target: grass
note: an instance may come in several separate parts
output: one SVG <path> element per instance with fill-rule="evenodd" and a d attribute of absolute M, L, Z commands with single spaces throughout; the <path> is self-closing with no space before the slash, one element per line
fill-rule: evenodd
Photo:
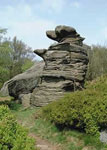
<path fill-rule="evenodd" d="M 6 97 L 0 96 L 0 102 L 7 101 L 11 101 L 12 97 L 8 96 Z"/>
<path fill-rule="evenodd" d="M 106 145 L 102 143 L 97 139 L 96 138 L 76 130 L 67 130 L 69 129 L 60 130 L 53 124 L 50 122 L 42 118 L 38 118 L 38 113 L 40 109 L 41 108 L 33 108 L 24 109 L 21 105 L 17 104 L 14 104 L 18 106 L 15 108 L 19 108 L 17 110 L 13 109 L 12 110 L 12 111 L 16 117 L 18 121 L 19 122 L 24 126 L 28 127 L 30 131 L 31 132 L 40 137 L 43 139 L 47 140 L 51 143 L 55 144 L 60 145 L 61 149 L 62 150 L 107 150 L 107 145 Z"/>
<path fill-rule="evenodd" d="M 0 104 L 8 104 L 12 112 L 16 117 L 18 122 L 29 129 L 29 131 L 37 136 L 41 137 L 43 139 L 47 140 L 51 143 L 58 145 L 61 147 L 61 150 L 107 150 L 107 145 L 103 143 L 101 143 L 99 139 L 96 137 L 92 136 L 80 131 L 71 129 L 64 128 L 63 130 L 59 130 L 55 125 L 48 120 L 45 119 L 41 117 L 39 117 L 39 113 L 41 112 L 41 108 L 39 108 L 31 107 L 26 109 L 24 108 L 19 104 L 14 103 L 14 102 L 9 100 L 5 102 L 7 99 L 6 97 L 2 98 L 0 96 Z M 103 98 L 107 96 L 107 87 L 106 89 L 107 81 L 107 75 L 106 77 L 100 78 L 99 77 L 99 81 L 95 80 L 89 84 L 86 84 L 86 88 L 96 91 L 97 89 L 99 94 L 100 93 L 101 93 Z M 103 93 L 100 92 L 103 91 Z"/>

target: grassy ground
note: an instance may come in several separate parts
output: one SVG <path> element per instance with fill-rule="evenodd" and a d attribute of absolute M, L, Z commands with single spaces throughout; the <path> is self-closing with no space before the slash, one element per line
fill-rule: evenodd
<path fill-rule="evenodd" d="M 47 140 L 51 143 L 55 145 L 55 144 L 60 146 L 61 150 L 107 150 L 107 145 L 105 145 L 99 141 L 99 140 L 94 137 L 87 135 L 86 134 L 75 130 L 71 130 L 65 129 L 61 131 L 59 131 L 57 127 L 53 124 L 46 120 L 38 117 L 37 113 L 38 115 L 39 108 L 34 108 L 22 109 L 24 108 L 20 105 L 13 106 L 15 105 L 12 106 L 12 111 L 15 115 L 18 121 L 19 122 L 24 126 L 28 127 L 30 130 L 30 132 L 38 136 L 42 139 Z"/>
<path fill-rule="evenodd" d="M 24 108 L 20 105 L 10 101 L 11 98 L 9 97 L 0 97 L 0 104 L 7 104 L 16 117 L 18 122 L 29 129 L 30 133 L 31 134 L 35 137 L 39 137 L 40 142 L 42 142 L 46 144 L 53 144 L 49 146 L 55 145 L 60 147 L 59 148 L 58 150 L 107 150 L 107 145 L 102 143 L 95 137 L 93 137 L 82 132 L 75 130 L 66 129 L 66 128 L 62 130 L 58 130 L 58 129 L 55 125 L 48 121 L 43 118 L 38 117 L 38 115 L 41 109 L 40 108 L 36 108 L 34 107 L 26 109 Z M 99 95 L 100 93 L 102 94 L 100 98 L 105 98 L 103 97 L 107 96 L 107 77 L 99 79 L 99 81 L 95 80 L 89 84 L 85 84 L 88 89 L 92 89 L 96 91 L 97 88 Z M 57 150 L 53 148 L 51 148 L 49 150 Z M 103 95 L 101 92 L 102 91 L 103 91 Z M 42 150 L 41 148 L 40 150 Z M 45 149 L 47 150 L 49 149 Z M 96 100 L 96 97 L 95 98 Z"/>
<path fill-rule="evenodd" d="M 0 102 L 6 101 L 10 101 L 11 99 L 11 97 L 9 96 L 5 97 L 1 97 L 0 95 Z"/>

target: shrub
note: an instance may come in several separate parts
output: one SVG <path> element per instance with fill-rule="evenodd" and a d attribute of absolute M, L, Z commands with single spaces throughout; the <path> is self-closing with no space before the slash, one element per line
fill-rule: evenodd
<path fill-rule="evenodd" d="M 46 106 L 42 109 L 43 116 L 48 119 L 55 123 L 56 125 L 67 126 L 73 127 L 85 130 L 87 134 L 97 135 L 102 127 L 107 127 L 107 76 L 103 77 L 101 77 L 95 81 L 90 83 L 89 85 L 86 85 L 86 89 L 85 89 L 82 91 L 77 91 L 73 93 L 68 93 L 70 94 L 65 95 L 65 97 Z"/>
<path fill-rule="evenodd" d="M 7 106 L 1 105 L 0 108 L 0 150 L 35 150 L 34 146 L 34 142 L 33 139 L 29 138 L 28 135 L 28 131 L 21 126 L 16 122 L 15 118 Z"/>

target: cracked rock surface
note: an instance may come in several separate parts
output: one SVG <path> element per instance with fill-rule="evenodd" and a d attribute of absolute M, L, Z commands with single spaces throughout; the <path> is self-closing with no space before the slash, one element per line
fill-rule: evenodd
<path fill-rule="evenodd" d="M 78 34 L 74 28 L 66 26 L 57 26 L 54 31 L 47 31 L 46 34 L 49 38 L 54 40 L 58 42 L 58 43 L 52 45 L 46 50 L 47 49 L 38 50 L 38 49 L 34 51 L 36 54 L 43 58 L 45 65 L 42 73 L 41 80 L 37 87 L 34 89 L 32 94 L 31 95 L 31 104 L 37 106 L 43 106 L 47 104 L 64 96 L 64 94 L 68 92 L 72 92 L 78 89 L 82 89 L 84 85 L 85 76 L 87 70 L 88 58 L 86 50 L 83 45 L 83 38 Z"/>

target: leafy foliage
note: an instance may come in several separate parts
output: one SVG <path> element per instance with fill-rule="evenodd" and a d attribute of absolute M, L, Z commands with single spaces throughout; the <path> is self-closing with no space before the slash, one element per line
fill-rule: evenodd
<path fill-rule="evenodd" d="M 95 136 L 88 135 L 83 132 L 80 132 L 76 130 L 72 130 L 65 128 L 64 130 L 60 130 L 52 123 L 50 121 L 40 117 L 41 112 L 41 108 L 34 107 L 26 108 L 28 109 L 23 109 L 23 107 L 18 108 L 20 109 L 15 109 L 18 107 L 14 106 L 16 107 L 11 107 L 12 112 L 13 112 L 17 119 L 18 120 L 23 124 L 25 125 L 23 126 L 29 127 L 30 131 L 35 135 L 41 139 L 49 142 L 47 143 L 46 141 L 46 144 L 52 143 L 58 150 L 60 149 L 67 150 L 81 150 L 86 149 L 86 148 L 90 150 L 94 149 L 99 150 L 107 149 L 107 145 L 103 143 L 101 143 L 99 139 Z M 20 104 L 16 104 L 14 105 L 18 105 Z"/>
<path fill-rule="evenodd" d="M 6 29 L 0 29 L 0 88 L 1 88 L 4 82 L 10 79 L 14 76 L 21 73 L 30 67 L 34 64 L 33 60 L 32 60 L 34 56 L 33 55 L 31 48 L 29 47 L 21 41 L 19 40 L 15 37 L 11 41 L 10 39 L 5 37 L 6 31 Z"/>
<path fill-rule="evenodd" d="M 42 113 L 44 117 L 50 120 L 59 126 L 60 125 L 64 127 L 67 126 L 75 128 L 78 128 L 86 131 L 86 133 L 93 135 L 97 135 L 99 134 L 99 130 L 103 127 L 103 128 L 107 126 L 107 76 L 103 76 L 105 77 L 101 77 L 95 81 L 86 86 L 86 89 L 82 91 L 77 91 L 73 93 L 68 93 L 70 94 L 65 95 L 65 97 L 48 105 L 43 108 Z"/>
<path fill-rule="evenodd" d="M 33 66 L 34 62 L 33 62 L 28 58 L 27 57 L 24 61 L 23 65 L 22 66 L 22 72 L 26 71 L 28 69 L 32 66 Z"/>
<path fill-rule="evenodd" d="M 16 122 L 15 118 L 12 114 L 8 107 L 6 106 L 1 105 L 0 108 L 0 150 L 35 150 L 34 146 L 34 142 L 33 139 L 30 138 L 26 135 L 28 135 L 28 131 L 21 126 Z"/>
<path fill-rule="evenodd" d="M 95 45 L 93 45 L 91 50 L 88 51 L 89 59 L 89 65 L 87 74 L 87 78 L 88 80 L 92 80 L 95 79 L 95 78 L 100 76 L 104 74 L 107 74 L 107 46 Z"/>
<path fill-rule="evenodd" d="M 31 48 L 29 47 L 21 41 L 16 38 L 18 37 L 14 37 L 10 44 L 10 46 L 12 50 L 11 59 L 13 63 L 12 62 L 11 68 L 11 72 L 10 77 L 12 77 L 23 72 L 23 65 L 24 65 L 28 66 L 26 68 L 28 69 L 31 65 L 32 63 L 33 65 L 32 57 L 33 59 L 33 54 Z"/>

